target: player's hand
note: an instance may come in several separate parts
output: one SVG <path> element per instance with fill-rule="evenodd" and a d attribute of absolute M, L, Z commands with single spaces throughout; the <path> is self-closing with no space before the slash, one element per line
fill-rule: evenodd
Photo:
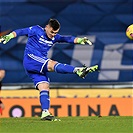
<path fill-rule="evenodd" d="M 84 37 L 85 38 L 79 38 L 77 39 L 77 43 L 85 45 L 83 44 L 86 44 L 92 45 L 92 43 L 88 38 Z"/>
<path fill-rule="evenodd" d="M 10 41 L 10 39 L 14 38 L 14 37 L 13 33 L 10 33 L 10 34 L 3 36 L 0 37 L 0 43 L 1 43 L 5 44 Z"/>

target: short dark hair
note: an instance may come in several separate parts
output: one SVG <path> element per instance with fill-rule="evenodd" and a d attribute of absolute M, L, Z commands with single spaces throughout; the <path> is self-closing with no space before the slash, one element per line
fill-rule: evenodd
<path fill-rule="evenodd" d="M 53 29 L 54 30 L 58 30 L 60 28 L 60 24 L 58 20 L 54 19 L 50 19 L 48 22 L 48 26 L 49 24 Z"/>

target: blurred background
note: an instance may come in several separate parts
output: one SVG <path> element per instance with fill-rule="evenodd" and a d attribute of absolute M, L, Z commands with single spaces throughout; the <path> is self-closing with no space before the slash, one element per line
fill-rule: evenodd
<path fill-rule="evenodd" d="M 61 43 L 63 44 L 56 44 L 50 51 L 48 57 L 59 62 L 70 64 L 76 66 L 81 66 L 84 64 L 90 66 L 98 64 L 100 68 L 100 72 L 90 73 L 84 80 L 75 75 L 69 74 L 64 75 L 55 73 L 49 73 L 51 84 L 51 97 L 93 97 L 97 98 L 102 97 L 132 97 L 133 81 L 133 42 L 127 38 L 125 33 L 126 29 L 129 25 L 133 23 L 133 4 L 132 0 L 0 0 L 0 32 L 11 31 L 16 29 L 28 27 L 34 25 L 39 25 L 45 27 L 49 18 L 54 18 L 58 19 L 61 24 L 60 34 L 65 35 L 82 36 L 86 36 L 93 42 L 93 46 L 84 45 L 84 46 Z M 10 92 L 5 90 L 17 90 L 24 89 L 28 91 L 34 88 L 32 81 L 28 77 L 25 73 L 22 62 L 23 62 L 23 54 L 27 38 L 26 36 L 22 36 L 11 40 L 8 44 L 4 45 L 0 44 L 0 63 L 6 71 L 6 75 L 2 82 L 3 82 L 2 90 L 3 89 L 2 97 L 12 97 L 16 96 L 21 97 L 16 91 Z M 21 94 L 23 98 L 24 97 L 36 96 L 36 93 L 28 93 L 23 91 Z"/>

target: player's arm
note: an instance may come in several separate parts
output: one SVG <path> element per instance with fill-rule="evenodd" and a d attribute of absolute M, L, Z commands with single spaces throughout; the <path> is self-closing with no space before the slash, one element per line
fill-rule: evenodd
<path fill-rule="evenodd" d="M 6 44 L 8 42 L 13 38 L 17 37 L 18 36 L 31 35 L 35 34 L 35 28 L 34 27 L 37 27 L 35 26 L 33 27 L 31 27 L 20 29 L 15 30 L 9 34 L 4 36 L 1 36 L 0 39 L 0 43 Z"/>
<path fill-rule="evenodd" d="M 81 45 L 87 44 L 92 45 L 92 42 L 87 38 L 85 37 L 81 38 L 77 37 L 74 39 L 74 43 L 77 44 L 83 44 Z"/>
<path fill-rule="evenodd" d="M 13 38 L 15 38 L 17 35 L 15 31 L 11 32 L 10 34 L 0 37 L 0 43 L 6 44 L 8 42 Z"/>
<path fill-rule="evenodd" d="M 58 35 L 58 41 L 61 42 L 65 42 L 79 44 L 83 44 L 81 45 L 87 44 L 92 45 L 92 43 L 88 38 L 84 37 L 83 38 L 71 36 L 63 36 L 58 34 L 57 37 Z"/>

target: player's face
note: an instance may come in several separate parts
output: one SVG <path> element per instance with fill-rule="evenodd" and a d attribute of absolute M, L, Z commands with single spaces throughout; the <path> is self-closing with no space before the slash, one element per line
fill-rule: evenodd
<path fill-rule="evenodd" d="M 46 25 L 45 30 L 47 35 L 51 40 L 59 31 L 59 29 L 55 30 L 53 30 L 53 28 L 48 25 Z"/>

